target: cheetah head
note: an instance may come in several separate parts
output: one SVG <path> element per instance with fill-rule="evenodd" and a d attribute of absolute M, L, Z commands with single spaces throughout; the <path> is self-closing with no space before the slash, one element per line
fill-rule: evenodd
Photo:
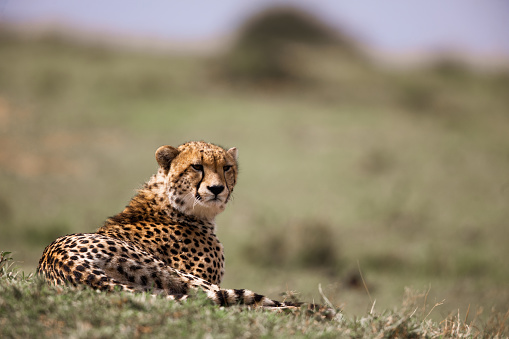
<path fill-rule="evenodd" d="M 216 215 L 224 210 L 230 198 L 237 179 L 237 148 L 231 148 L 227 151 L 218 146 L 203 142 L 189 142 L 176 148 L 171 146 L 162 146 L 156 150 L 156 159 L 160 167 L 159 174 L 164 176 L 165 188 L 165 194 L 167 194 L 172 207 L 185 214 L 194 216 L 201 219 L 213 220 Z"/>

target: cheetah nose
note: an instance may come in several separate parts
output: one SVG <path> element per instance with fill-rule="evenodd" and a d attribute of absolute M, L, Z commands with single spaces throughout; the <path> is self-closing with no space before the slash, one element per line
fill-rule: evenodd
<path fill-rule="evenodd" d="M 222 185 L 215 185 L 213 186 L 207 186 L 207 187 L 213 194 L 217 196 L 219 194 L 224 190 L 224 186 Z"/>

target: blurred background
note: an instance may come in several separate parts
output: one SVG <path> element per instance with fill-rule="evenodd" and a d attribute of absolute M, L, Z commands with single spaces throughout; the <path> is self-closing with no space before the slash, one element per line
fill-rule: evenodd
<path fill-rule="evenodd" d="M 94 1 L 4 0 L 0 2 L 0 251 L 11 251 L 25 273 L 34 272 L 43 248 L 61 234 L 95 231 L 106 218 L 122 210 L 139 186 L 158 169 L 153 152 L 163 144 L 177 145 L 190 140 L 203 140 L 239 149 L 240 175 L 233 202 L 218 219 L 218 235 L 226 249 L 226 275 L 222 287 L 251 289 L 278 299 L 283 291 L 297 291 L 299 299 L 320 301 L 319 283 L 332 303 L 342 306 L 347 314 L 361 315 L 370 310 L 374 299 L 379 312 L 402 304 L 406 288 L 425 294 L 430 304 L 446 299 L 435 312 L 441 319 L 449 313 L 480 307 L 506 312 L 509 301 L 509 3 L 497 0 L 479 1 L 458 0 L 411 2 L 400 0 L 378 1 L 224 1 L 213 3 Z M 360 270 L 370 292 L 363 286 Z"/>

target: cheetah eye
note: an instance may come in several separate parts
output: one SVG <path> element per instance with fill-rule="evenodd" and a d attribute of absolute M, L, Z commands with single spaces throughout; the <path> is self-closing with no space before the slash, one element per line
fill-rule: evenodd
<path fill-rule="evenodd" d="M 232 166 L 228 165 L 227 165 L 223 167 L 224 172 L 226 172 L 230 170 Z"/>
<path fill-rule="evenodd" d="M 203 171 L 203 165 L 197 164 L 192 164 L 191 166 L 194 170 L 199 171 Z"/>

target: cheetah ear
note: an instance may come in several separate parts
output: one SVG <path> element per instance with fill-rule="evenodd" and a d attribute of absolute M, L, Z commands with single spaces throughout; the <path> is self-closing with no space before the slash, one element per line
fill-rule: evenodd
<path fill-rule="evenodd" d="M 234 148 L 231 148 L 226 152 L 234 158 L 234 160 L 237 160 L 238 155 L 238 151 L 237 148 L 233 147 Z"/>
<path fill-rule="evenodd" d="M 156 150 L 155 155 L 157 161 L 160 167 L 166 170 L 169 170 L 171 162 L 179 153 L 178 149 L 175 148 L 171 146 L 161 146 Z"/>

